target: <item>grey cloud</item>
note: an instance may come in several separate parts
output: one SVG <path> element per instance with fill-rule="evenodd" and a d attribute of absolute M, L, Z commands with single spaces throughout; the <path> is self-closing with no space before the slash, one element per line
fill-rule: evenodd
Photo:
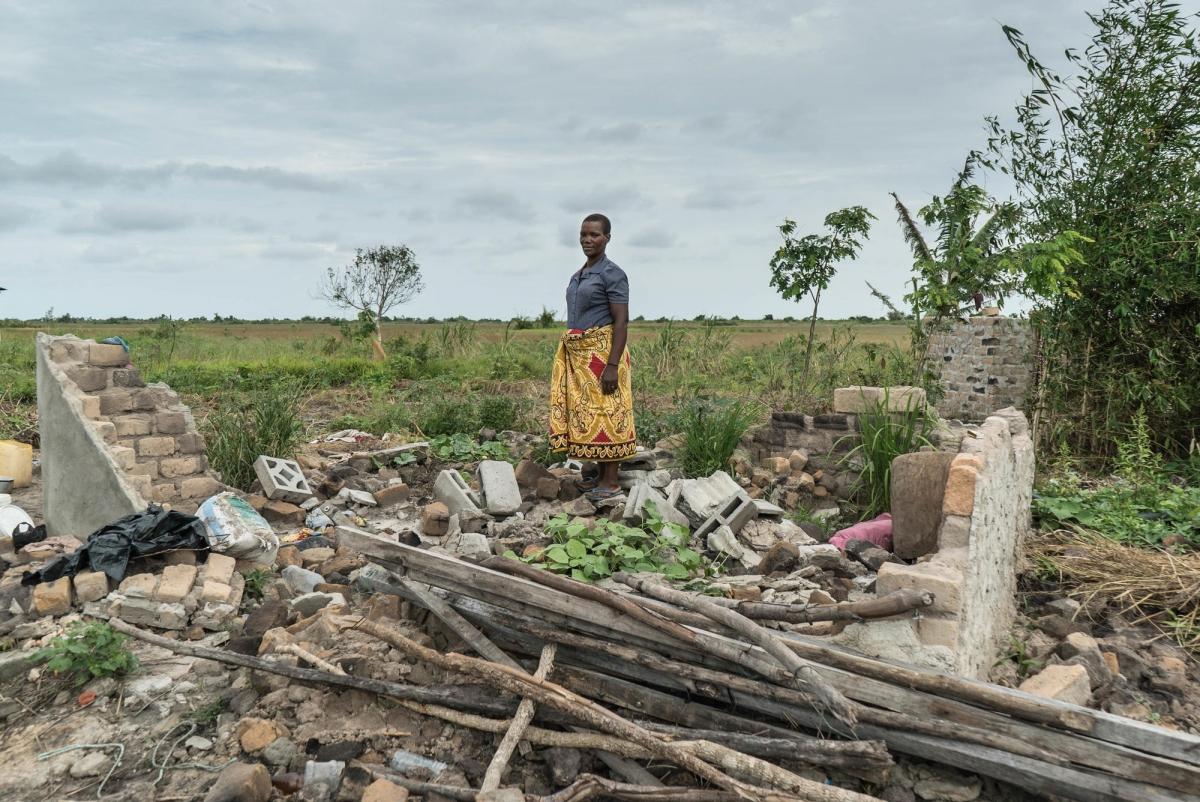
<path fill-rule="evenodd" d="M 562 200 L 559 205 L 566 212 L 577 214 L 585 214 L 608 209 L 625 208 L 646 203 L 647 199 L 639 189 L 630 183 L 626 185 L 589 188 Z"/>
<path fill-rule="evenodd" d="M 498 190 L 477 190 L 460 196 L 455 200 L 455 205 L 459 211 L 465 214 L 487 219 L 497 219 L 515 222 L 529 222 L 535 217 L 534 212 L 531 206 L 511 193 Z"/>
<path fill-rule="evenodd" d="M 0 231 L 13 230 L 18 228 L 33 220 L 33 213 L 31 209 L 19 205 L 0 202 Z"/>
<path fill-rule="evenodd" d="M 271 166 L 245 167 L 199 162 L 165 162 L 149 166 L 118 166 L 87 160 L 72 151 L 65 151 L 38 161 L 22 164 L 0 153 L 0 184 L 15 183 L 93 187 L 117 185 L 141 188 L 151 185 L 163 185 L 175 178 L 182 178 L 262 186 L 269 189 L 307 191 L 333 191 L 343 187 L 342 182 L 315 175 L 285 170 Z"/>
<path fill-rule="evenodd" d="M 145 259 L 150 253 L 145 247 L 138 244 L 126 243 L 91 243 L 81 252 L 81 257 L 84 261 L 101 264 L 112 264 L 125 262 L 135 259 Z"/>
<path fill-rule="evenodd" d="M 637 247 L 659 249 L 672 247 L 676 241 L 675 235 L 666 229 L 660 228 L 648 228 L 635 233 L 629 240 L 630 244 Z"/>
<path fill-rule="evenodd" d="M 644 126 L 638 123 L 626 122 L 596 126 L 583 131 L 584 138 L 598 142 L 617 144 L 631 143 L 641 138 L 644 132 Z"/>
<path fill-rule="evenodd" d="M 189 227 L 194 221 L 191 215 L 177 210 L 148 204 L 128 204 L 122 203 L 102 206 L 90 214 L 77 217 L 64 223 L 59 229 L 62 233 L 84 233 L 115 234 L 129 232 L 153 233 L 179 230 Z"/>
<path fill-rule="evenodd" d="M 756 193 L 749 192 L 746 188 L 727 185 L 711 185 L 696 189 L 686 195 L 684 199 L 684 204 L 687 208 L 703 210 L 726 210 L 738 208 L 758 203 L 762 200 L 762 196 Z"/>

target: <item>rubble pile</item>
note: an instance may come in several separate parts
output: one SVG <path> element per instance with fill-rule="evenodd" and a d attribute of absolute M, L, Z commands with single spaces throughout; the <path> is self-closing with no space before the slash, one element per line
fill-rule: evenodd
<path fill-rule="evenodd" d="M 867 658 L 832 642 L 844 629 L 911 621 L 936 600 L 918 587 L 875 594 L 880 569 L 907 563 L 870 537 L 791 519 L 792 494 L 837 495 L 801 448 L 694 479 L 677 472 L 669 440 L 621 465 L 622 495 L 593 504 L 578 489 L 584 465 L 519 461 L 442 462 L 425 443 L 397 443 L 346 430 L 309 444 L 291 460 L 263 454 L 254 467 L 258 481 L 248 494 L 219 493 L 198 506 L 208 547 L 170 550 L 133 559 L 119 578 L 91 569 L 30 586 L 21 579 L 82 547 L 87 533 L 32 542 L 0 555 L 8 567 L 0 582 L 0 716 L 4 721 L 0 791 L 75 799 L 102 789 L 105 798 L 317 801 L 649 799 L 1008 800 L 1047 790 L 1075 799 L 1200 799 L 1200 738 L 1139 724 L 1137 728 L 1082 706 L 1130 665 L 1127 647 L 1096 645 L 1081 629 L 1063 632 L 1043 673 L 998 677 L 1033 694 Z M 589 527 L 602 520 L 640 528 L 652 520 L 678 525 L 711 571 L 675 586 L 649 572 L 621 573 L 587 584 L 503 556 L 533 557 L 556 542 L 546 529 L 562 517 Z M 106 619 L 141 659 L 137 673 L 67 685 L 34 657 L 77 622 Z M 533 436 L 500 432 L 511 453 L 528 454 Z M 1144 674 L 1157 691 L 1169 680 L 1162 664 Z"/>

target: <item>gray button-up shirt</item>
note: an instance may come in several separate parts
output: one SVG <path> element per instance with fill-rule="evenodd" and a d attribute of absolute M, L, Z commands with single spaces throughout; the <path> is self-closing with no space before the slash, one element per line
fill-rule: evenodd
<path fill-rule="evenodd" d="M 568 328 L 585 330 L 614 323 L 609 303 L 629 304 L 629 285 L 626 273 L 606 256 L 591 267 L 577 271 L 572 277 L 566 292 L 567 304 Z"/>

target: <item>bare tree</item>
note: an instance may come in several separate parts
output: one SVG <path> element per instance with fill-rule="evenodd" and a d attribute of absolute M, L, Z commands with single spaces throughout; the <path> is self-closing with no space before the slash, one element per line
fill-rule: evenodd
<path fill-rule="evenodd" d="M 336 306 L 345 309 L 352 309 L 370 316 L 374 326 L 374 348 L 378 357 L 383 358 L 382 319 L 391 309 L 407 302 L 424 289 L 420 266 L 413 253 L 406 245 L 392 246 L 383 245 L 369 250 L 356 249 L 356 255 L 352 263 L 341 268 L 329 268 L 320 288 L 320 295 Z"/>

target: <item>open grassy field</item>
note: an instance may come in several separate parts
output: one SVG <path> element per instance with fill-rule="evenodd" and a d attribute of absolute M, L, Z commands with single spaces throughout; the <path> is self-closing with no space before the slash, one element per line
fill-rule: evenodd
<path fill-rule="evenodd" d="M 372 431 L 429 430 L 432 417 L 445 416 L 448 402 L 474 410 L 487 399 L 508 398 L 511 413 L 492 418 L 491 423 L 533 430 L 539 428 L 550 362 L 560 329 L 522 329 L 496 322 L 396 323 L 385 325 L 388 359 L 371 360 L 369 343 L 332 324 L 307 322 L 261 323 L 190 323 L 153 321 L 121 324 L 60 323 L 0 327 L 0 438 L 29 427 L 35 394 L 33 347 L 36 331 L 98 339 L 119 335 L 131 345 L 132 360 L 148 381 L 167 381 L 203 414 L 219 402 L 286 384 L 304 401 L 302 411 L 311 432 L 354 425 Z M 734 323 L 636 321 L 630 325 L 635 390 L 643 431 L 651 437 L 661 428 L 656 421 L 695 397 L 722 396 L 758 403 L 767 408 L 821 409 L 836 386 L 855 383 L 907 383 L 912 380 L 907 327 L 901 323 L 825 322 L 818 324 L 812 371 L 802 376 L 807 327 L 804 322 L 742 321 Z M 471 413 L 458 422 L 463 427 L 476 424 L 480 415 Z"/>

